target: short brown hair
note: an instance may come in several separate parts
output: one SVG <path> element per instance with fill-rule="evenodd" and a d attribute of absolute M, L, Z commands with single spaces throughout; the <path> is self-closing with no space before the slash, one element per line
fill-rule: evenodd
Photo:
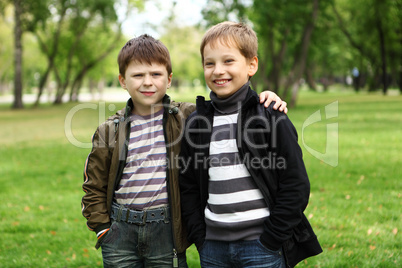
<path fill-rule="evenodd" d="M 169 76 L 172 72 L 172 68 L 169 51 L 165 45 L 161 41 L 154 39 L 151 35 L 144 34 L 140 36 L 132 39 L 127 42 L 122 48 L 119 53 L 118 58 L 119 71 L 122 76 L 125 77 L 125 72 L 127 68 L 131 61 L 136 61 L 140 63 L 146 63 L 150 64 L 155 63 L 161 64 L 166 66 L 167 71 Z"/>
<path fill-rule="evenodd" d="M 202 63 L 204 63 L 204 49 L 206 45 L 210 43 L 211 47 L 219 40 L 223 44 L 229 46 L 235 45 L 239 49 L 241 54 L 247 59 L 251 59 L 255 56 L 257 56 L 258 48 L 258 40 L 255 32 L 247 25 L 243 23 L 239 23 L 227 21 L 215 25 L 208 29 L 203 38 L 201 42 L 200 51 L 201 53 Z"/>

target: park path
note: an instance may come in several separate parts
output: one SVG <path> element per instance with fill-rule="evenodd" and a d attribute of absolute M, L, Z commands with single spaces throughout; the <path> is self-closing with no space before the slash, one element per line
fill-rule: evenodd
<path fill-rule="evenodd" d="M 129 98 L 129 94 L 123 90 L 106 90 L 101 94 L 97 93 L 93 94 L 87 93 L 81 93 L 79 96 L 79 101 L 82 102 L 103 101 L 112 102 L 125 102 Z M 33 104 L 36 100 L 36 94 L 23 94 L 23 104 Z M 0 104 L 12 104 L 13 100 L 14 99 L 12 95 L 6 95 L 4 96 L 0 96 Z M 54 99 L 54 96 L 42 95 L 40 103 L 52 103 Z M 62 102 L 68 102 L 68 96 L 66 95 Z"/>

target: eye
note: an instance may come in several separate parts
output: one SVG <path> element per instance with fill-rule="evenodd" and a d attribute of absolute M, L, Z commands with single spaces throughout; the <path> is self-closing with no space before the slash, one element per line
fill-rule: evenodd
<path fill-rule="evenodd" d="M 158 72 L 156 73 L 151 74 L 154 76 L 161 76 L 162 74 Z"/>
<path fill-rule="evenodd" d="M 235 61 L 232 59 L 228 59 L 224 61 L 226 62 L 224 63 L 230 63 Z"/>
<path fill-rule="evenodd" d="M 212 62 L 205 62 L 204 65 L 205 67 L 209 67 L 214 65 L 214 63 Z"/>
<path fill-rule="evenodd" d="M 139 78 L 143 76 L 143 74 L 133 74 L 132 77 Z"/>

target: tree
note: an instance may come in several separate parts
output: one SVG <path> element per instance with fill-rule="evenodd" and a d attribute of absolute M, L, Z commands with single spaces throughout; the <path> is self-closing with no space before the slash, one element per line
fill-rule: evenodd
<path fill-rule="evenodd" d="M 22 95 L 22 35 L 23 31 L 21 23 L 21 16 L 23 12 L 22 9 L 22 5 L 21 0 L 14 0 L 14 16 L 15 20 L 14 31 L 14 86 L 14 101 L 11 108 L 18 109 L 23 108 Z"/>
<path fill-rule="evenodd" d="M 315 89 L 311 84 L 317 83 L 322 84 L 324 91 L 328 90 L 329 86 L 337 82 L 340 83 L 346 83 L 351 77 L 351 71 L 353 68 L 355 63 L 353 59 L 355 57 L 354 52 L 348 44 L 348 42 L 342 33 L 337 28 L 338 23 L 332 11 L 332 7 L 330 2 L 327 2 L 320 10 L 320 14 L 317 19 L 310 46 L 305 73 L 305 78 L 307 83 L 310 88 Z"/>
<path fill-rule="evenodd" d="M 40 46 L 42 52 L 47 58 L 47 66 L 44 72 L 40 77 L 38 89 L 37 100 L 36 98 L 35 106 L 39 105 L 41 96 L 43 92 L 45 86 L 50 73 L 54 66 L 55 58 L 57 54 L 58 50 L 60 34 L 61 32 L 61 28 L 65 18 L 67 9 L 67 2 L 63 1 L 59 1 L 61 2 L 56 2 L 50 5 L 50 8 L 52 8 L 56 5 L 60 5 L 59 8 L 55 8 L 54 10 L 57 10 L 57 15 L 59 19 L 56 25 L 55 29 L 47 29 L 47 35 L 49 32 L 52 37 L 52 41 L 51 45 L 47 45 L 45 41 L 42 38 L 39 31 L 35 28 L 31 28 L 31 30 L 36 37 Z M 41 28 L 44 29 L 46 23 L 45 21 Z"/>
<path fill-rule="evenodd" d="M 248 7 L 246 1 L 238 0 L 208 0 L 205 6 L 202 11 L 202 14 L 206 22 L 206 26 L 211 26 L 223 21 L 230 20 L 235 20 L 244 22 L 248 20 L 247 13 Z"/>
<path fill-rule="evenodd" d="M 254 1 L 250 18 L 253 23 L 259 38 L 260 47 L 259 52 L 261 72 L 258 73 L 258 81 L 254 81 L 256 85 L 262 83 L 262 88 L 270 89 L 281 94 L 284 99 L 290 99 L 290 107 L 295 105 L 299 87 L 299 81 L 305 74 L 313 31 L 317 21 L 319 12 L 325 5 L 326 1 L 319 1 L 315 0 L 307 1 L 295 1 L 289 4 L 281 1 L 265 0 L 263 1 Z"/>
<path fill-rule="evenodd" d="M 13 80 L 13 42 L 12 38 L 9 37 L 13 35 L 13 29 L 12 25 L 13 15 L 12 13 L 14 12 L 10 5 L 2 8 L 3 13 L 0 17 L 0 63 L 1 61 L 0 68 L 0 94 L 1 94 L 7 91 L 11 88 L 11 84 L 12 83 L 8 82 Z"/>
<path fill-rule="evenodd" d="M 311 18 L 307 17 L 302 34 L 301 42 L 299 46 L 298 52 L 294 56 L 294 61 L 292 67 L 285 84 L 283 96 L 288 99 L 288 91 L 291 86 L 292 88 L 292 92 L 291 96 L 290 107 L 294 107 L 296 104 L 296 100 L 300 84 L 299 81 L 302 77 L 305 71 L 308 54 L 311 38 L 314 29 L 318 14 L 319 8 L 318 4 L 318 0 L 313 0 L 312 3 Z"/>
<path fill-rule="evenodd" d="M 166 45 L 169 50 L 172 63 L 173 75 L 173 81 L 172 81 L 174 88 L 179 89 L 180 86 L 185 85 L 193 86 L 195 81 L 202 81 L 203 77 L 203 72 L 199 50 L 198 50 L 202 37 L 202 31 L 196 26 L 190 26 L 180 27 L 176 21 L 175 6 L 175 2 L 174 2 L 169 15 L 163 23 L 164 27 L 160 40 Z"/>
<path fill-rule="evenodd" d="M 14 100 L 11 108 L 18 109 L 23 108 L 22 96 L 23 92 L 23 83 L 22 79 L 23 67 L 23 61 L 22 57 L 23 53 L 23 46 L 22 41 L 23 33 L 27 31 L 30 26 L 36 24 L 46 16 L 46 5 L 45 1 L 37 1 L 7 0 L 0 0 L 0 8 L 1 6 L 3 11 L 7 5 L 12 4 L 14 8 Z"/>
<path fill-rule="evenodd" d="M 203 79 L 203 71 L 200 57 L 199 48 L 202 36 L 202 32 L 194 26 L 180 27 L 171 24 L 164 34 L 161 36 L 160 40 L 168 47 L 171 57 L 173 72 L 173 83 L 176 88 L 186 84 L 192 86 L 195 80 L 199 81 Z M 180 43 L 176 41 L 180 39 Z"/>
<path fill-rule="evenodd" d="M 57 104 L 62 102 L 63 97 L 70 87 L 70 101 L 77 100 L 80 89 L 86 74 L 107 56 L 119 43 L 122 35 L 121 26 L 122 21 L 119 21 L 116 9 L 116 1 L 112 0 L 94 1 L 85 1 L 53 0 L 50 6 L 53 11 L 51 18 L 45 22 L 42 26 L 34 31 L 41 46 L 42 53 L 47 56 L 48 64 L 47 69 L 41 77 L 37 99 L 36 103 L 39 103 L 42 92 L 51 71 L 53 71 L 57 84 L 57 89 L 54 103 Z M 142 8 L 143 2 L 136 0 L 132 0 L 127 2 L 126 10 L 128 15 L 133 7 Z"/>
<path fill-rule="evenodd" d="M 383 93 L 386 94 L 389 84 L 390 73 L 394 81 L 400 80 L 400 72 L 396 71 L 400 68 L 400 62 L 402 55 L 402 33 L 401 26 L 402 22 L 401 15 L 401 5 L 400 1 L 394 0 L 388 0 L 382 1 L 376 0 L 364 1 L 360 0 L 356 1 L 350 1 L 338 0 L 332 4 L 333 12 L 337 19 L 340 29 L 347 39 L 350 46 L 354 48 L 358 54 L 366 63 L 361 69 L 359 74 L 364 73 L 369 77 L 369 90 L 376 90 L 381 84 Z"/>
<path fill-rule="evenodd" d="M 141 10 L 144 4 L 141 0 L 90 0 L 86 1 L 56 0 L 27 1 L 17 0 L 0 0 L 1 12 L 8 5 L 12 4 L 15 10 L 14 21 L 14 55 L 15 69 L 14 73 L 15 93 L 14 108 L 22 108 L 23 78 L 22 58 L 23 52 L 23 34 L 29 32 L 35 35 L 41 51 L 47 60 L 46 68 L 40 72 L 37 101 L 37 105 L 49 78 L 52 73 L 59 85 L 55 102 L 59 104 L 67 88 L 71 88 L 70 99 L 75 100 L 86 74 L 107 56 L 117 46 L 122 35 L 121 24 L 134 8 Z M 117 16 L 117 8 L 126 11 L 126 17 L 122 19 Z M 88 51 L 85 55 L 79 53 L 83 51 Z M 61 45 L 61 39 L 66 43 Z M 97 34 L 99 39 L 93 38 Z M 71 45 L 66 48 L 66 44 Z"/>

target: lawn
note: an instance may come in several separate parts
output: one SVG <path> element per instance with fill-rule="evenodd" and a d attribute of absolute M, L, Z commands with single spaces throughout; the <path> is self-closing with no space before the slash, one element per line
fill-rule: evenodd
<path fill-rule="evenodd" d="M 401 232 L 402 182 L 402 96 L 383 96 L 379 94 L 356 93 L 339 91 L 325 93 L 301 92 L 297 108 L 291 109 L 288 114 L 298 131 L 300 144 L 304 152 L 304 158 L 311 184 L 310 202 L 306 212 L 324 250 L 323 254 L 303 261 L 298 267 L 400 267 L 402 246 Z M 1 231 L 0 248 L 0 267 L 102 267 L 101 252 L 95 250 L 95 235 L 86 228 L 80 205 L 82 195 L 83 169 L 85 160 L 89 152 L 90 139 L 99 122 L 125 104 L 119 103 L 83 103 L 58 106 L 46 105 L 36 109 L 28 108 L 22 111 L 12 111 L 6 106 L 0 106 L 1 129 L 0 134 L 0 227 Z M 188 251 L 189 267 L 199 267 L 196 250 L 192 246 Z M 176 100 L 192 100 L 194 96 L 178 92 L 173 94 Z M 325 149 L 328 142 L 335 146 Z"/>

